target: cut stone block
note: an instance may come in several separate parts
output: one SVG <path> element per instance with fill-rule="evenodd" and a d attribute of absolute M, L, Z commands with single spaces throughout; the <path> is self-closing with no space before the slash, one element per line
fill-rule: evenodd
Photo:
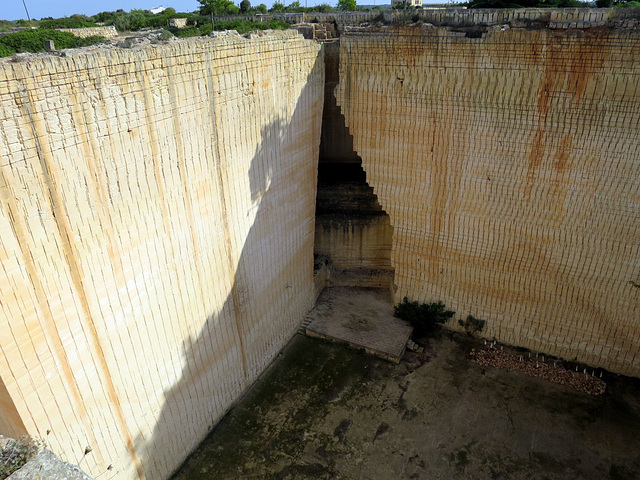
<path fill-rule="evenodd" d="M 326 288 L 318 299 L 315 307 L 307 316 L 311 321 L 306 330 L 307 335 L 340 343 L 345 343 L 354 348 L 363 349 L 368 353 L 396 363 L 400 362 L 413 329 L 408 323 L 393 316 L 393 310 L 388 289 L 348 287 Z"/>

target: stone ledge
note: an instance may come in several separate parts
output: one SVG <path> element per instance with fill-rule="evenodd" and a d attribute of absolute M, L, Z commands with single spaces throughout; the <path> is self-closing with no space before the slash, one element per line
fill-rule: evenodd
<path fill-rule="evenodd" d="M 306 332 L 308 336 L 346 344 L 352 348 L 362 349 L 367 353 L 398 364 L 403 356 L 413 328 L 404 321 L 393 316 L 393 308 L 387 298 L 388 294 L 386 289 L 335 287 L 326 289 L 320 296 L 314 308 L 307 316 Z"/>
<path fill-rule="evenodd" d="M 73 28 L 60 28 L 55 30 L 63 32 L 71 33 L 76 36 L 80 38 L 85 38 L 93 36 L 101 36 L 107 38 L 114 38 L 118 36 L 118 32 L 114 26 L 103 26 L 99 27 Z"/>
<path fill-rule="evenodd" d="M 44 450 L 28 461 L 23 467 L 7 477 L 7 480 L 94 480 L 76 466 L 62 461 L 59 457 L 49 450 Z"/>

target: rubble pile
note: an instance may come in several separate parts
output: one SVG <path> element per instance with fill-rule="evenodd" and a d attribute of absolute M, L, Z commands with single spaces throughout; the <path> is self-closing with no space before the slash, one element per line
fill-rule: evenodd
<path fill-rule="evenodd" d="M 502 369 L 518 371 L 527 375 L 540 378 L 563 385 L 567 385 L 579 391 L 593 395 L 600 395 L 605 392 L 606 384 L 601 378 L 602 373 L 597 377 L 593 371 L 589 372 L 585 369 L 581 371 L 572 371 L 565 368 L 557 362 L 548 363 L 543 356 L 538 354 L 532 355 L 531 353 L 517 354 L 510 353 L 495 342 L 487 342 L 483 348 L 477 350 L 473 347 L 470 354 L 472 361 L 482 366 L 491 366 Z"/>
<path fill-rule="evenodd" d="M 424 348 L 419 345 L 411 340 L 410 338 L 407 343 L 407 349 L 411 351 L 419 353 L 423 353 L 424 352 Z"/>

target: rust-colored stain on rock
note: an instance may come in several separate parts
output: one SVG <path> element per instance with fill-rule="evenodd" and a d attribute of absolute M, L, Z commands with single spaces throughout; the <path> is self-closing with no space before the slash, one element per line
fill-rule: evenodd
<path fill-rule="evenodd" d="M 626 374 L 639 375 L 640 343 L 616 332 L 637 329 L 632 313 L 640 309 L 640 297 L 627 282 L 637 276 L 636 241 L 627 232 L 640 232 L 640 217 L 632 204 L 640 189 L 640 164 L 637 160 L 638 133 L 632 128 L 640 117 L 640 92 L 628 85 L 639 84 L 640 33 L 636 30 L 491 28 L 479 34 L 470 29 L 455 31 L 424 25 L 399 28 L 392 34 L 374 28 L 341 37 L 341 69 L 346 77 L 357 74 L 359 81 L 347 91 L 341 81 L 336 94 L 366 171 L 383 171 L 387 174 L 368 177 L 394 227 L 393 264 L 395 268 L 396 300 L 443 301 L 461 317 L 470 314 L 487 320 L 487 336 L 605 367 Z M 371 93 L 368 88 L 373 79 L 384 87 L 375 94 L 385 106 L 386 122 L 374 122 L 365 114 Z M 406 73 L 409 61 L 419 71 L 408 77 Z M 398 77 L 405 79 L 401 90 L 396 87 Z M 407 90 L 414 100 L 407 110 Z M 386 149 L 373 141 L 384 137 Z"/>

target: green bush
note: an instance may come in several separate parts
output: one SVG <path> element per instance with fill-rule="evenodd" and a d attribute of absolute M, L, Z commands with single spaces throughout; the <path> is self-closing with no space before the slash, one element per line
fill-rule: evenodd
<path fill-rule="evenodd" d="M 158 38 L 161 41 L 168 41 L 175 36 L 169 31 L 163 28 Z"/>
<path fill-rule="evenodd" d="M 467 334 L 473 336 L 477 332 L 482 331 L 486 323 L 485 320 L 478 319 L 471 315 L 468 315 L 466 321 L 461 320 L 463 319 L 458 320 L 458 324 L 464 328 Z"/>
<path fill-rule="evenodd" d="M 394 316 L 400 318 L 409 322 L 414 329 L 413 334 L 416 339 L 430 333 L 435 329 L 437 325 L 446 323 L 456 313 L 446 309 L 445 305 L 441 302 L 426 304 L 420 304 L 416 301 L 410 303 L 406 296 L 401 303 L 394 307 Z"/>
<path fill-rule="evenodd" d="M 15 49 L 11 48 L 11 47 L 1 44 L 0 45 L 0 58 L 14 55 L 16 53 Z"/>
<path fill-rule="evenodd" d="M 181 29 L 173 27 L 169 27 L 169 31 L 177 37 L 190 37 L 204 35 L 210 33 L 211 29 L 210 23 L 208 26 L 208 32 L 204 34 L 204 25 L 200 27 L 191 26 Z"/>
<path fill-rule="evenodd" d="M 227 21 L 215 22 L 214 27 L 215 31 L 228 30 L 236 30 L 238 33 L 243 34 L 258 30 L 277 29 L 286 29 L 290 28 L 290 24 L 276 20 L 271 20 L 262 22 L 258 21 L 235 20 L 231 21 Z"/>
<path fill-rule="evenodd" d="M 7 48 L 14 51 L 8 55 L 17 52 L 39 52 L 45 50 L 45 41 L 53 39 L 56 49 L 75 48 L 108 41 L 103 37 L 95 36 L 82 39 L 70 33 L 53 30 L 43 29 L 35 29 L 33 30 L 25 30 L 2 36 L 0 36 L 0 45 L 5 47 L 5 53 Z"/>
<path fill-rule="evenodd" d="M 38 21 L 34 20 L 28 20 L 20 19 L 16 21 L 17 26 L 22 27 L 38 27 L 39 23 Z"/>
<path fill-rule="evenodd" d="M 90 36 L 83 38 L 77 38 L 75 48 L 88 46 L 97 44 L 102 43 L 109 43 L 109 40 L 102 36 Z"/>
<path fill-rule="evenodd" d="M 114 12 L 101 12 L 92 17 L 97 21 L 101 21 L 108 25 L 112 25 L 119 31 L 135 31 L 147 28 L 167 28 L 171 18 L 186 18 L 190 19 L 194 15 L 185 13 L 178 13 L 172 8 L 168 8 L 159 14 L 155 15 L 148 11 L 139 9 L 132 9 L 129 13 L 123 10 L 119 10 Z"/>
<path fill-rule="evenodd" d="M 77 39 L 73 34 L 65 32 L 60 32 L 55 30 L 41 29 L 35 30 L 25 30 L 13 33 L 0 37 L 0 43 L 12 48 L 17 51 L 30 52 L 44 51 L 45 47 L 44 42 L 47 40 L 54 40 L 56 48 L 71 48 L 75 47 Z"/>
<path fill-rule="evenodd" d="M 55 19 L 42 19 L 39 23 L 39 27 L 44 29 L 67 28 L 78 28 L 95 27 L 99 26 L 96 23 L 89 21 L 86 17 L 82 16 L 73 16 L 71 17 L 67 17 Z"/>
<path fill-rule="evenodd" d="M 0 32 L 11 31 L 9 30 L 17 25 L 13 22 L 5 20 L 0 20 Z"/>
<path fill-rule="evenodd" d="M 333 12 L 334 10 L 332 6 L 327 3 L 323 3 L 309 9 L 312 11 L 323 13 Z"/>
<path fill-rule="evenodd" d="M 392 20 L 392 24 L 397 25 L 408 25 L 416 22 L 421 18 L 415 12 L 415 10 L 402 10 L 397 13 Z"/>
<path fill-rule="evenodd" d="M 112 23 L 115 27 L 117 31 L 121 32 L 126 31 L 134 31 L 138 30 L 147 26 L 146 20 L 146 16 L 141 12 L 137 11 L 133 11 L 130 13 L 124 13 L 116 15 L 113 20 Z"/>

